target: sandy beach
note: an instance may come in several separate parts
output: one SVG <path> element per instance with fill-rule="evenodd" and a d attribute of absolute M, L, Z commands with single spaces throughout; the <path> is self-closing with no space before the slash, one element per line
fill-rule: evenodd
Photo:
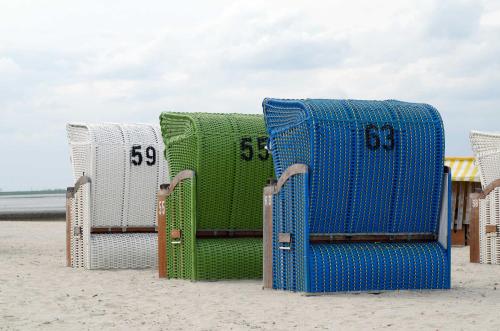
<path fill-rule="evenodd" d="M 268 330 L 375 329 L 390 329 L 474 330 L 500 328 L 500 266 L 468 264 L 468 248 L 454 248 L 452 254 L 452 289 L 448 291 L 428 291 L 349 294 L 309 297 L 299 294 L 263 290 L 259 281 L 196 282 L 173 280 L 159 280 L 155 270 L 87 271 L 65 268 L 64 222 L 0 222 L 0 330 L 106 330 L 110 329 L 121 330 L 135 329 L 152 330 Z"/>

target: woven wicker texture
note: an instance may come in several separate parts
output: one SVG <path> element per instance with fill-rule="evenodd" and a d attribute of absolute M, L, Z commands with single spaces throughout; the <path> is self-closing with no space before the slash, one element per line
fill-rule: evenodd
<path fill-rule="evenodd" d="M 479 239 L 480 263 L 493 264 L 500 264 L 500 242 L 499 238 L 500 212 L 500 188 L 495 188 L 483 199 L 479 199 Z M 470 132 L 470 140 L 477 164 L 480 170 L 481 184 L 484 189 L 498 179 L 500 179 L 500 134 L 496 133 L 490 133 L 475 131 Z M 487 226 L 496 226 L 497 232 L 486 232 Z"/>
<path fill-rule="evenodd" d="M 480 172 L 481 183 L 484 188 L 490 184 L 495 180 L 500 178 L 500 133 L 490 133 L 475 131 L 470 132 L 470 139 L 473 152 L 476 159 L 476 162 L 479 168 Z"/>
<path fill-rule="evenodd" d="M 448 252 L 437 242 L 425 244 L 378 244 L 374 243 L 354 244 L 309 244 L 309 234 L 437 234 L 439 225 L 443 179 L 444 145 L 443 125 L 439 113 L 429 105 L 408 103 L 392 100 L 384 101 L 336 100 L 287 100 L 265 99 L 263 105 L 277 179 L 291 164 L 302 163 L 309 166 L 309 175 L 299 175 L 285 184 L 273 202 L 273 227 L 275 233 L 273 255 L 273 288 L 313 292 L 438 288 L 450 287 Z M 276 241 L 276 232 L 291 233 L 293 238 L 288 250 Z M 339 283 L 336 277 L 348 279 Z"/>
<path fill-rule="evenodd" d="M 500 221 L 500 188 L 496 188 L 486 196 L 486 198 L 479 200 L 479 251 L 480 263 L 491 264 L 500 264 L 500 242 L 499 237 L 500 233 L 499 229 Z M 486 230 L 487 226 L 496 226 L 496 232 L 487 232 Z"/>
<path fill-rule="evenodd" d="M 273 287 L 277 288 L 301 291 L 309 291 L 306 285 L 308 282 L 308 267 L 306 261 L 303 257 L 309 255 L 309 235 L 307 219 L 308 207 L 308 202 L 306 197 L 308 196 L 307 187 L 308 178 L 307 174 L 301 174 L 291 178 L 282 189 L 280 193 L 279 199 L 273 199 Z M 279 244 L 278 239 L 278 233 L 291 233 L 294 237 L 292 241 L 289 245 Z M 290 250 L 282 250 L 280 247 L 290 248 Z"/>
<path fill-rule="evenodd" d="M 432 243 L 372 243 L 330 244 L 319 244 L 311 245 L 311 267 L 314 276 L 311 282 L 311 292 L 333 292 L 383 290 L 414 289 L 441 289 L 450 287 L 449 268 L 447 253 L 437 241 Z"/>
<path fill-rule="evenodd" d="M 130 233 L 122 234 L 118 233 L 116 234 L 94 234 L 90 236 L 89 249 L 90 258 L 89 259 L 89 269 L 121 269 L 126 268 L 130 269 L 141 268 L 154 268 L 157 264 L 157 233 Z"/>
<path fill-rule="evenodd" d="M 182 170 L 194 170 L 195 174 L 194 184 L 187 180 L 166 199 L 167 234 L 173 229 L 180 229 L 182 233 L 182 244 L 171 244 L 171 238 L 167 235 L 167 259 L 168 277 L 177 278 L 201 279 L 250 278 L 260 277 L 262 272 L 262 239 L 195 239 L 196 230 L 262 230 L 262 189 L 267 179 L 273 175 L 273 167 L 271 157 L 265 148 L 267 136 L 262 115 L 190 113 L 164 113 L 159 117 L 165 144 L 165 155 L 170 167 L 171 179 Z"/>
<path fill-rule="evenodd" d="M 167 243 L 166 247 L 167 251 L 167 274 L 169 278 L 192 279 L 196 279 L 195 270 L 195 256 L 196 232 L 195 215 L 196 211 L 195 204 L 195 179 L 187 179 L 179 183 L 177 187 L 166 200 L 165 206 L 166 220 Z M 180 230 L 182 234 L 182 240 L 177 240 L 168 236 L 174 228 Z M 171 244 L 174 242 L 180 242 L 177 244 Z"/>
<path fill-rule="evenodd" d="M 89 205 L 84 202 L 89 201 L 90 189 L 90 184 L 85 184 L 75 194 L 71 201 L 71 209 L 70 230 L 72 231 L 76 228 L 83 228 L 84 220 L 89 218 Z M 85 266 L 84 255 L 84 237 L 89 234 L 83 231 L 78 235 L 70 232 L 71 262 L 71 266 L 77 268 L 82 268 Z M 88 221 L 84 222 L 88 224 Z"/>
<path fill-rule="evenodd" d="M 147 268 L 157 266 L 156 255 L 157 250 L 155 235 L 133 234 L 90 235 L 90 228 L 95 227 L 154 227 L 156 223 L 156 191 L 160 184 L 166 182 L 168 178 L 167 164 L 161 154 L 164 148 L 159 126 L 143 124 L 89 124 L 69 123 L 67 129 L 75 182 L 83 175 L 90 177 L 91 183 L 82 186 L 82 192 L 76 194 L 79 198 L 75 213 L 75 226 L 82 228 L 80 234 L 76 233 L 71 240 L 73 244 L 74 266 L 83 266 L 88 269 L 127 268 Z M 83 240 L 83 257 L 80 261 L 81 254 L 77 248 L 82 247 Z M 86 213 L 77 211 L 86 209 Z"/>
<path fill-rule="evenodd" d="M 258 238 L 239 238 L 237 239 L 205 239 L 196 241 L 196 261 L 197 279 L 237 279 L 241 278 L 256 279 L 262 277 L 262 239 Z"/>

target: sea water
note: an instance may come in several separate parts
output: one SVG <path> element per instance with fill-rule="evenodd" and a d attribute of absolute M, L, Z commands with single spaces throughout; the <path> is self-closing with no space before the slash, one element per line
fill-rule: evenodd
<path fill-rule="evenodd" d="M 11 214 L 22 213 L 28 213 L 65 212 L 65 193 L 60 193 L 58 194 L 34 194 L 12 195 L 0 195 L 0 214 L 13 213 Z"/>

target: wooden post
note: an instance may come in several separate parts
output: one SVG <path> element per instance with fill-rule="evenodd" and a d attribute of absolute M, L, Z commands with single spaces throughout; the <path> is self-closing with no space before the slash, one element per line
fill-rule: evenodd
<path fill-rule="evenodd" d="M 480 261 L 479 233 L 480 229 L 479 228 L 479 200 L 481 196 L 481 193 L 470 193 L 471 206 L 471 210 L 470 231 L 470 263 L 479 263 Z"/>
<path fill-rule="evenodd" d="M 464 215 L 464 211 L 466 207 L 464 203 L 466 198 L 467 190 L 467 183 L 463 182 L 459 182 L 458 202 L 457 219 L 457 225 L 456 229 L 458 230 L 462 230 L 462 227 Z"/>
<path fill-rule="evenodd" d="M 456 229 L 457 209 L 456 211 L 457 206 L 457 202 L 459 190 L 459 183 L 455 181 L 452 181 L 452 205 L 451 209 L 452 217 L 451 226 L 451 230 L 455 230 Z"/>

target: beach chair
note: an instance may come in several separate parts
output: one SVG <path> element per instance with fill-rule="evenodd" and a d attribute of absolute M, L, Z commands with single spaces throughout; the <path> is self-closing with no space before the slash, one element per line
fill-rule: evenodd
<path fill-rule="evenodd" d="M 67 190 L 67 265 L 89 269 L 152 268 L 157 266 L 156 198 L 158 187 L 168 179 L 168 171 L 166 162 L 161 154 L 164 148 L 159 126 L 143 124 L 89 124 L 69 123 L 67 129 L 75 185 Z"/>
<path fill-rule="evenodd" d="M 264 287 L 284 290 L 315 293 L 417 289 L 448 289 L 450 285 L 450 172 L 444 165 L 444 135 L 442 121 L 438 112 L 432 106 L 396 101 L 323 100 L 292 100 L 264 99 L 263 106 L 277 180 L 264 188 Z"/>
<path fill-rule="evenodd" d="M 500 133 L 490 133 L 475 131 L 470 132 L 470 139 L 472 147 L 480 173 L 482 192 L 471 194 L 472 206 L 471 243 L 470 247 L 471 251 L 471 262 L 478 262 L 488 264 L 500 264 L 500 233 L 499 229 L 500 223 Z"/>
<path fill-rule="evenodd" d="M 452 246 L 462 246 L 470 244 L 470 237 L 471 209 L 472 206 L 470 198 L 470 194 L 475 192 L 481 188 L 479 173 L 479 169 L 474 164 L 474 157 L 461 157 L 449 156 L 445 158 L 445 165 L 449 167 L 452 175 L 451 203 L 452 225 L 451 238 Z"/>
<path fill-rule="evenodd" d="M 165 155 L 170 167 L 171 185 L 164 185 L 158 194 L 159 258 L 159 277 L 203 280 L 261 278 L 262 274 L 262 190 L 266 183 L 266 179 L 273 175 L 271 156 L 265 147 L 268 139 L 262 115 L 187 113 L 163 113 L 160 118 L 165 145 Z"/>

